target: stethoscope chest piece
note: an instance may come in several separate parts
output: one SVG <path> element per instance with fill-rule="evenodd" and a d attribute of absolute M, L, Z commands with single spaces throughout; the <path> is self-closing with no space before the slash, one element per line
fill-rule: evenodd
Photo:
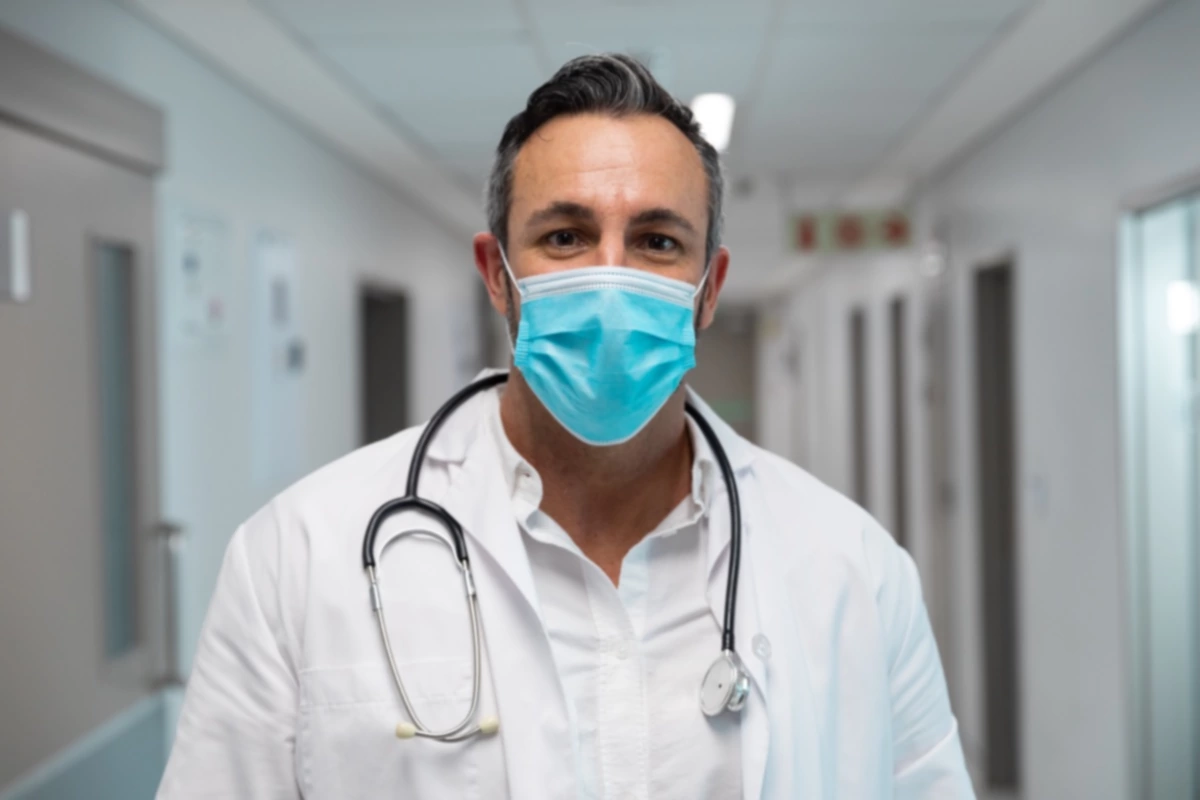
<path fill-rule="evenodd" d="M 700 702 L 703 713 L 711 718 L 727 711 L 739 712 L 744 705 L 749 692 L 750 680 L 747 671 L 734 651 L 724 651 L 706 672 L 700 688 Z"/>

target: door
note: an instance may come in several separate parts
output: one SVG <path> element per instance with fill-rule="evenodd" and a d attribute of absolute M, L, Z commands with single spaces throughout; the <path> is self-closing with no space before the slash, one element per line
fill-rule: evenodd
<path fill-rule="evenodd" d="M 902 547 L 909 547 L 908 478 L 908 378 L 907 301 L 904 296 L 897 296 L 890 301 L 888 308 L 889 323 L 891 455 L 891 486 L 893 519 L 892 532 L 895 539 Z"/>
<path fill-rule="evenodd" d="M 369 444 L 397 433 L 409 425 L 408 400 L 409 373 L 408 336 L 408 298 L 403 292 L 366 285 L 360 291 L 361 354 L 362 444 Z"/>
<path fill-rule="evenodd" d="M 942 654 L 944 667 L 952 699 L 960 690 L 961 680 L 954 634 L 954 620 L 960 609 L 955 602 L 961 579 L 954 567 L 954 549 L 958 544 L 950 533 L 954 528 L 955 473 L 952 460 L 951 344 L 949 303 L 947 282 L 939 277 L 929 283 L 921 302 L 920 401 L 924 424 L 928 475 L 924 492 L 918 500 L 927 509 L 929 552 L 929 567 L 924 583 L 931 622 Z"/>
<path fill-rule="evenodd" d="M 1161 204 L 1134 214 L 1128 224 L 1122 279 L 1122 364 L 1126 517 L 1130 567 L 1135 733 L 1131 740 L 1138 769 L 1136 794 L 1149 800 L 1200 797 L 1200 507 L 1200 344 L 1200 194 Z"/>
<path fill-rule="evenodd" d="M 153 185 L 151 179 L 52 140 L 0 122 L 0 262 L 5 276 L 28 253 L 25 288 L 15 301 L 0 290 L 0 636 L 0 720 L 0 788 L 147 695 L 165 659 L 162 573 L 154 529 L 158 518 L 153 253 Z M 146 753 L 150 775 L 162 753 Z M 27 235 L 28 247 L 13 246 Z"/>
<path fill-rule="evenodd" d="M 869 455 L 870 451 L 868 409 L 868 375 L 869 367 L 867 345 L 867 311 L 860 306 L 851 311 L 849 319 L 849 363 L 851 411 L 851 444 L 853 488 L 852 499 L 865 508 L 870 509 L 870 489 L 869 480 L 870 470 Z"/>
<path fill-rule="evenodd" d="M 976 404 L 979 501 L 984 627 L 986 780 L 990 789 L 1019 790 L 1019 709 L 1017 612 L 1015 455 L 1013 295 L 1014 291 L 1013 268 L 1006 263 L 976 271 L 974 278 Z"/>

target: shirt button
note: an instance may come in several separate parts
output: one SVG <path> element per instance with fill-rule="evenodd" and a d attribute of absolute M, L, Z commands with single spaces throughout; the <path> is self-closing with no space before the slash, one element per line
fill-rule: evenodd
<path fill-rule="evenodd" d="M 760 633 L 754 636 L 752 640 L 752 647 L 753 651 L 758 658 L 764 662 L 770 660 L 772 653 L 772 648 L 769 639 L 764 635 Z"/>
<path fill-rule="evenodd" d="M 614 653 L 617 659 L 622 660 L 628 659 L 631 653 L 631 645 L 626 641 L 622 640 L 618 640 L 615 645 L 614 649 Z"/>

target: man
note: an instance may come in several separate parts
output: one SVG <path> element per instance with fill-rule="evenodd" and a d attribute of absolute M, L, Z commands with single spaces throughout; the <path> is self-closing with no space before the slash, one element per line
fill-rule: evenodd
<path fill-rule="evenodd" d="M 201 639 L 161 797 L 175 797 L 782 798 L 971 797 L 972 793 L 913 562 L 867 514 L 799 469 L 741 439 L 683 387 L 696 333 L 712 321 L 731 258 L 720 242 L 722 180 L 717 158 L 685 107 L 674 101 L 642 66 L 624 56 L 589 56 L 572 61 L 536 92 L 503 132 L 488 193 L 489 231 L 474 238 L 475 263 L 514 340 L 514 367 L 505 386 L 479 393 L 453 412 L 431 440 L 418 494 L 445 507 L 461 523 L 474 572 L 482 632 L 478 710 L 470 618 L 453 561 L 436 539 L 396 535 L 439 526 L 412 514 L 384 522 L 376 547 L 382 599 L 370 595 L 359 552 L 360 538 L 377 507 L 402 493 L 420 430 L 410 430 L 337 461 L 284 493 L 240 528 L 231 543 Z M 734 524 L 718 451 L 684 409 L 689 398 L 714 430 L 741 501 L 742 531 L 734 649 L 749 678 L 743 708 L 701 710 L 700 688 L 720 647 Z M 483 731 L 444 742 L 417 732 L 454 729 L 465 713 Z M 385 611 L 402 697 L 371 608 L 374 599 Z M 722 706 L 732 689 L 717 682 Z"/>

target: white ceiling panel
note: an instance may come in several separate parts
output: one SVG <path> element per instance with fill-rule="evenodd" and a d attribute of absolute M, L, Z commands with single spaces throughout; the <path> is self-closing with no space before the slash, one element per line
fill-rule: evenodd
<path fill-rule="evenodd" d="M 436 99 L 449 115 L 464 106 L 524 97 L 545 79 L 531 47 L 523 42 L 496 40 L 486 43 L 454 44 L 442 43 L 395 46 L 337 46 L 320 48 L 320 53 L 383 105 L 394 106 L 414 97 Z"/>
<path fill-rule="evenodd" d="M 500 137 L 501 129 L 497 127 L 494 133 L 494 139 L 487 143 L 474 143 L 464 148 L 443 143 L 439 148 L 439 152 L 442 156 L 444 167 L 459 177 L 461 182 L 468 190 L 481 193 L 488 173 L 491 167 L 495 147 Z"/>
<path fill-rule="evenodd" d="M 991 27 L 967 26 L 919 32 L 908 29 L 888 32 L 874 26 L 854 26 L 831 29 L 823 35 L 787 32 L 776 38 L 770 62 L 752 105 L 746 109 L 737 146 L 750 149 L 756 168 L 810 171 L 814 162 L 822 167 L 822 176 L 835 167 L 857 175 L 873 166 L 919 114 L 928 108 L 954 79 L 991 40 Z"/>
<path fill-rule="evenodd" d="M 585 38 L 546 42 L 548 57 L 558 66 L 579 55 L 614 51 L 633 54 L 649 65 L 661 83 L 674 95 L 685 102 L 701 92 L 726 92 L 740 99 L 750 91 L 756 76 L 757 60 L 754 54 L 761 49 L 761 40 L 765 35 L 765 27 L 756 46 L 738 49 L 718 47 L 674 34 L 668 36 L 630 32 L 608 34 L 594 33 Z"/>
<path fill-rule="evenodd" d="M 890 132 L 863 129 L 855 132 L 832 133 L 827 130 L 799 131 L 795 132 L 773 131 L 748 138 L 730 159 L 730 166 L 736 165 L 738 170 L 752 174 L 775 174 L 834 180 L 843 179 L 848 172 L 855 173 L 863 170 L 863 164 L 873 164 L 891 143 Z"/>
<path fill-rule="evenodd" d="M 946 85 L 982 50 L 991 37 L 990 32 L 972 28 L 952 31 L 941 30 L 932 34 L 907 31 L 887 33 L 874 29 L 846 30 L 823 36 L 803 34 L 781 36 L 776 43 L 760 92 L 764 107 L 812 94 L 861 99 L 884 98 L 898 94 L 908 96 L 934 92 Z"/>
<path fill-rule="evenodd" d="M 502 127 L 553 69 L 578 54 L 624 51 L 645 60 L 671 92 L 684 101 L 702 92 L 730 92 L 740 104 L 729 155 L 730 163 L 757 171 L 843 169 L 852 177 L 871 167 L 984 48 L 1000 27 L 1027 4 L 1027 0 L 580 0 L 273 0 L 255 0 L 284 20 L 366 97 L 440 158 L 444 167 L 474 183 L 485 173 Z"/>
<path fill-rule="evenodd" d="M 477 38 L 482 35 L 518 35 L 523 33 L 524 27 L 512 3 L 487 0 L 254 0 L 254 2 L 312 42 L 319 44 L 364 40 L 418 41 L 430 36 L 448 39 Z"/>
<path fill-rule="evenodd" d="M 545 79 L 529 44 L 494 39 L 485 43 L 387 46 L 340 45 L 320 50 L 323 57 L 331 62 L 380 107 L 418 137 L 429 148 L 448 157 L 452 152 L 456 160 L 492 150 L 507 120 L 524 106 L 528 94 Z"/>
<path fill-rule="evenodd" d="M 855 136 L 864 131 L 889 136 L 905 125 L 919 101 L 912 95 L 889 97 L 865 101 L 861 98 L 844 98 L 826 95 L 792 99 L 788 103 L 769 107 L 763 106 L 738 134 L 744 145 L 756 149 L 761 149 L 761 142 L 772 136 L 834 135 Z"/>
<path fill-rule="evenodd" d="M 736 39 L 737 35 L 746 32 L 754 35 L 766 25 L 773 12 L 774 2 L 770 0 L 608 0 L 524 0 L 529 10 L 530 23 L 543 35 L 550 37 L 585 37 L 597 33 L 628 33 L 644 38 L 685 35 L 727 37 L 714 41 L 707 38 L 697 44 L 720 44 L 736 48 L 741 44 Z"/>
<path fill-rule="evenodd" d="M 784 27 L 801 27 L 816 24 L 837 24 L 907 26 L 926 28 L 962 24 L 999 25 L 1031 5 L 1031 0 L 786 0 L 780 22 Z"/>

